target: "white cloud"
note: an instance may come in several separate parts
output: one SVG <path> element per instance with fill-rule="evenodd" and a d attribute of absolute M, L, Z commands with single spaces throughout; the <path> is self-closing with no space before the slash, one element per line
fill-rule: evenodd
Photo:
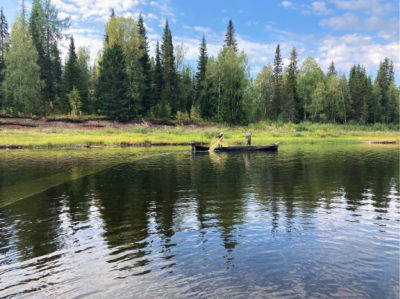
<path fill-rule="evenodd" d="M 321 45 L 318 49 L 317 57 L 320 65 L 324 70 L 328 68 L 330 61 L 334 61 L 337 69 L 339 69 L 347 72 L 353 64 L 361 64 L 365 66 L 368 71 L 377 71 L 379 64 L 386 57 L 393 60 L 396 69 L 400 68 L 400 59 L 398 54 L 400 50 L 400 45 L 396 42 L 394 42 L 384 45 L 372 42 L 372 38 L 371 37 L 358 34 L 353 34 L 340 37 L 327 36 L 324 40 L 321 41 Z"/>
<path fill-rule="evenodd" d="M 387 3 L 382 3 L 382 0 L 353 0 L 347 1 L 337 0 L 333 0 L 333 4 L 334 2 L 338 8 L 347 10 L 351 10 L 355 11 L 364 10 L 368 11 L 369 14 L 380 15 L 385 15 L 392 12 L 394 10 L 391 4 Z"/>
<path fill-rule="evenodd" d="M 327 15 L 333 13 L 333 10 L 329 9 L 326 7 L 326 3 L 322 1 L 316 1 L 311 4 L 313 11 L 318 15 Z"/>
<path fill-rule="evenodd" d="M 95 1 L 73 0 L 65 1 L 67 0 L 52 0 L 52 3 L 55 4 L 59 12 L 65 13 L 78 16 L 80 21 L 107 21 L 110 15 L 111 9 L 114 9 L 116 13 L 122 15 L 129 11 L 133 11 L 138 8 L 139 4 L 145 4 L 145 0 L 109 0 Z"/>
<path fill-rule="evenodd" d="M 195 26 L 194 28 L 197 32 L 198 31 L 205 33 L 211 33 L 212 31 L 210 28 L 206 27 L 199 26 Z"/>
<path fill-rule="evenodd" d="M 329 26 L 336 30 L 347 29 L 357 29 L 355 30 L 362 28 L 360 22 L 360 18 L 354 14 L 352 13 L 347 12 L 341 16 L 337 16 L 326 19 L 321 20 L 319 24 L 322 26 Z"/>
<path fill-rule="evenodd" d="M 337 16 L 326 19 L 321 20 L 319 24 L 322 26 L 329 26 L 336 30 L 343 30 L 362 31 L 366 30 L 375 31 L 379 31 L 378 36 L 386 39 L 390 39 L 394 41 L 398 41 L 399 27 L 399 20 L 396 18 L 392 18 L 388 20 L 378 16 L 371 16 L 368 18 L 361 18 L 353 13 L 348 12 L 340 16 Z"/>
<path fill-rule="evenodd" d="M 169 6 L 169 1 L 165 0 L 160 0 L 156 2 L 154 1 L 150 2 L 150 5 L 159 9 L 161 14 L 165 16 L 174 16 L 174 14 L 172 10 Z"/>
<path fill-rule="evenodd" d="M 292 2 L 288 1 L 283 1 L 281 4 L 286 8 L 287 8 L 292 6 Z"/>

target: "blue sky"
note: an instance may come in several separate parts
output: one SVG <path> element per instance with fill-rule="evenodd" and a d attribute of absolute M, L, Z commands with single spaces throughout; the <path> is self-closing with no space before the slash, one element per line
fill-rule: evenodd
<path fill-rule="evenodd" d="M 380 62 L 386 57 L 393 59 L 396 71 L 400 69 L 399 22 L 399 2 L 392 0 L 350 0 L 304 1 L 276 1 L 256 0 L 250 1 L 228 0 L 163 0 L 159 1 L 143 0 L 52 0 L 62 17 L 71 16 L 71 26 L 68 32 L 74 35 L 77 46 L 90 46 L 92 58 L 96 57 L 97 51 L 101 49 L 105 23 L 109 17 L 111 9 L 114 8 L 117 15 L 137 17 L 140 11 L 144 16 L 150 42 L 152 55 L 157 40 L 161 39 L 162 31 L 167 18 L 174 38 L 174 44 L 183 43 L 189 48 L 186 59 L 195 66 L 198 54 L 198 48 L 202 35 L 205 34 L 210 55 L 216 55 L 222 46 L 228 21 L 232 19 L 235 28 L 240 49 L 244 49 L 248 56 L 253 76 L 268 62 L 272 63 L 276 46 L 280 44 L 285 63 L 292 47 L 297 47 L 300 62 L 309 55 L 315 58 L 325 73 L 331 60 L 335 62 L 337 70 L 348 72 L 351 66 L 359 63 L 365 65 L 368 73 L 375 77 Z M 18 0 L 2 0 L 2 5 L 10 26 L 19 9 Z M 399 76 L 397 72 L 396 81 L 399 84 Z M 31 1 L 26 0 L 28 9 Z"/>

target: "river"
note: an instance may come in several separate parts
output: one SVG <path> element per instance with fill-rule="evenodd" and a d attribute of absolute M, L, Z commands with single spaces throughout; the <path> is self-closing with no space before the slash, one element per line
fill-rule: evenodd
<path fill-rule="evenodd" d="M 323 144 L 319 145 L 281 145 L 277 153 L 192 153 L 189 147 L 62 149 L 52 150 L 0 150 L 0 297 L 67 298 L 365 298 L 399 298 L 399 145 L 351 145 Z"/>

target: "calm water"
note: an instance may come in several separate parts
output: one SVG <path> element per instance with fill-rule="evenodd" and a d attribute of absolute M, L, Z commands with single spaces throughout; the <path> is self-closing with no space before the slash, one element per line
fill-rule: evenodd
<path fill-rule="evenodd" d="M 282 145 L 278 153 L 222 154 L 192 153 L 185 147 L 150 149 L 35 150 L 0 151 L 0 297 L 71 298 L 357 298 L 399 298 L 399 146 L 340 145 Z"/>

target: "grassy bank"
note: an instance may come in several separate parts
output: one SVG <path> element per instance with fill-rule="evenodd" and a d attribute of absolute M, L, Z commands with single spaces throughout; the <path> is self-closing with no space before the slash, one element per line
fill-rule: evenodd
<path fill-rule="evenodd" d="M 399 141 L 399 132 L 384 125 L 367 126 L 351 125 L 311 124 L 284 124 L 280 125 L 260 123 L 244 127 L 221 127 L 215 126 L 203 128 L 193 126 L 162 129 L 153 129 L 140 126 L 135 126 L 127 130 L 119 130 L 110 128 L 95 130 L 75 130 L 71 131 L 59 130 L 44 131 L 39 129 L 26 131 L 8 130 L 0 131 L 0 145 L 16 145 L 38 147 L 45 147 L 72 146 L 89 143 L 93 145 L 116 146 L 150 144 L 187 144 L 192 140 L 201 143 L 209 143 L 213 136 L 221 132 L 225 135 L 225 141 L 231 145 L 244 144 L 245 131 L 251 129 L 253 133 L 252 144 L 268 144 L 276 142 L 287 143 L 325 143 L 329 142 L 340 143 L 361 143 L 369 140 L 376 141 Z"/>

